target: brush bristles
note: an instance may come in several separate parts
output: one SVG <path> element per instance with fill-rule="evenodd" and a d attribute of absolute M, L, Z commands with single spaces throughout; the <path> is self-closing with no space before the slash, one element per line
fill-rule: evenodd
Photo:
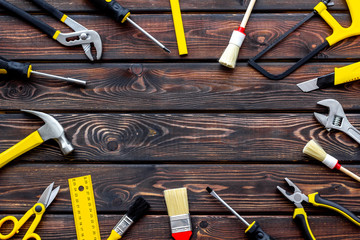
<path fill-rule="evenodd" d="M 150 204 L 142 197 L 140 195 L 132 204 L 126 214 L 133 222 L 135 222 L 141 218 L 148 210 L 150 208 Z"/>
<path fill-rule="evenodd" d="M 316 141 L 312 140 L 310 140 L 306 145 L 303 150 L 303 153 L 312 157 L 322 162 L 326 157 L 327 153 L 324 150 Z"/>
<path fill-rule="evenodd" d="M 187 189 L 185 188 L 180 188 L 176 189 L 164 190 L 164 195 L 169 216 L 175 216 L 183 214 L 188 214 L 189 212 L 188 198 L 187 193 Z"/>
<path fill-rule="evenodd" d="M 236 62 L 237 61 L 240 48 L 240 47 L 235 44 L 231 43 L 229 43 L 229 44 L 223 53 L 220 59 L 219 58 L 219 63 L 229 68 L 235 68 Z"/>

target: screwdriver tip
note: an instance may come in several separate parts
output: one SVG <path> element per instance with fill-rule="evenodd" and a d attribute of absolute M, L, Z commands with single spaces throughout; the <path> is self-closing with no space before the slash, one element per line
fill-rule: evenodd
<path fill-rule="evenodd" d="M 168 48 L 164 47 L 163 50 L 170 54 L 171 52 Z"/>

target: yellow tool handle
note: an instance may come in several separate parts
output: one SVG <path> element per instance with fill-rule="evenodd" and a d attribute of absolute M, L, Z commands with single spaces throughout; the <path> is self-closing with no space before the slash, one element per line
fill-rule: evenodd
<path fill-rule="evenodd" d="M 110 236 L 106 239 L 109 240 L 116 240 L 121 239 L 122 235 L 121 237 L 116 231 L 112 230 Z"/>
<path fill-rule="evenodd" d="M 25 235 L 23 239 L 23 240 L 32 239 L 41 240 L 40 236 L 38 234 L 34 233 L 38 225 L 39 224 L 46 209 L 46 207 L 41 203 L 36 203 L 24 216 L 20 221 L 19 224 L 23 224 L 34 214 L 35 214 L 35 218 L 32 223 Z"/>
<path fill-rule="evenodd" d="M 347 38 L 355 36 L 360 35 L 360 0 L 346 0 L 347 4 L 349 8 L 352 20 L 351 26 L 347 28 L 342 27 L 337 21 L 327 10 L 327 6 L 321 1 L 314 9 L 330 26 L 333 30 L 333 34 L 326 39 L 330 46 L 331 46 L 340 41 Z"/>
<path fill-rule="evenodd" d="M 27 137 L 12 147 L 0 154 L 0 168 L 1 168 L 14 159 L 26 152 L 36 147 L 42 143 L 44 142 L 37 130 Z"/>
<path fill-rule="evenodd" d="M 309 202 L 315 206 L 317 206 L 327 208 L 337 212 L 349 219 L 350 221 L 359 226 L 360 226 L 360 218 L 353 213 L 351 211 L 336 203 L 320 197 L 320 196 L 317 192 L 308 195 L 309 201 Z"/>
<path fill-rule="evenodd" d="M 360 62 L 343 67 L 339 68 L 335 68 L 334 77 L 334 85 L 337 85 L 349 82 L 355 81 L 360 79 Z"/>
<path fill-rule="evenodd" d="M 304 238 L 307 240 L 316 240 L 311 230 L 310 226 L 308 222 L 307 215 L 304 209 L 305 208 L 296 208 L 294 211 L 293 219 L 301 228 L 303 232 Z"/>
<path fill-rule="evenodd" d="M 185 35 L 182 18 L 181 13 L 179 0 L 170 0 L 171 7 L 174 25 L 175 31 L 178 47 L 179 55 L 184 55 L 188 54 L 187 46 L 186 41 Z"/>
<path fill-rule="evenodd" d="M 2 226 L 5 222 L 9 221 L 14 223 L 14 227 L 10 233 L 6 235 L 4 235 L 0 233 L 0 239 L 8 239 L 10 238 L 18 232 L 18 228 L 17 228 L 19 221 L 13 216 L 7 216 L 3 218 L 0 221 L 0 230 Z"/>

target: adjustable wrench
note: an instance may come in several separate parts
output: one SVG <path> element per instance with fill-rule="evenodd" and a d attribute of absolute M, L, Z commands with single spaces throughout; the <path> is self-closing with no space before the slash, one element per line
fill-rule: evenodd
<path fill-rule="evenodd" d="M 332 129 L 335 129 L 341 131 L 345 133 L 355 140 L 356 142 L 360 144 L 360 131 L 355 128 L 348 120 L 340 103 L 334 99 L 327 99 L 325 100 L 320 101 L 316 104 L 330 108 L 329 109 L 329 114 L 328 116 L 314 112 L 314 115 L 317 120 L 329 131 Z"/>

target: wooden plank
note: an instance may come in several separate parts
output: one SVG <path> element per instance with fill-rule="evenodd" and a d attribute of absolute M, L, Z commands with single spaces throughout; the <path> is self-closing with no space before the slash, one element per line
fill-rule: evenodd
<path fill-rule="evenodd" d="M 151 204 L 151 213 L 167 215 L 163 194 L 163 190 L 185 186 L 187 189 L 191 214 L 224 214 L 231 215 L 223 206 L 206 191 L 207 186 L 211 187 L 236 210 L 243 214 L 252 215 L 284 215 L 291 216 L 295 206 L 277 190 L 276 185 L 290 190 L 283 179 L 288 176 L 306 194 L 317 192 L 323 197 L 341 204 L 356 213 L 360 213 L 360 204 L 358 200 L 360 196 L 359 183 L 340 172 L 330 170 L 314 162 L 307 164 L 277 164 L 197 165 L 193 164 L 159 165 L 148 164 L 144 165 L 96 164 L 78 164 L 74 162 L 69 162 L 62 164 L 13 164 L 1 169 L 0 182 L 0 213 L 6 213 L 13 212 L 22 213 L 32 206 L 47 185 L 52 182 L 62 187 L 55 201 L 48 210 L 49 213 L 71 213 L 72 209 L 67 179 L 90 174 L 91 173 L 98 213 L 106 213 L 119 214 L 125 212 L 129 206 L 129 204 L 136 196 L 141 195 Z M 314 207 L 310 204 L 304 204 L 305 210 L 313 215 L 319 214 L 332 215 L 338 215 L 326 209 Z M 344 165 L 356 173 L 360 173 L 360 165 L 350 166 Z"/>
<path fill-rule="evenodd" d="M 204 216 L 192 215 L 191 218 L 193 229 L 193 235 L 191 239 L 212 240 L 225 239 L 245 239 L 245 228 L 238 220 L 233 217 L 225 216 Z M 331 240 L 339 239 L 339 235 L 343 239 L 352 239 L 356 240 L 360 239 L 357 227 L 342 220 L 341 217 L 309 216 L 309 221 L 315 235 L 318 239 Z M 142 240 L 149 239 L 150 234 L 152 239 L 163 240 L 169 240 L 171 236 L 169 225 L 169 221 L 167 216 L 146 216 L 130 228 L 124 237 L 130 240 Z M 76 239 L 76 234 L 72 215 L 57 215 L 45 214 L 43 219 L 36 230 L 42 239 L 54 239 L 71 240 Z M 267 217 L 269 216 L 244 216 L 250 219 L 258 221 L 266 232 L 279 240 L 294 239 L 303 239 L 299 229 L 292 220 L 291 216 Z M 109 235 L 111 230 L 118 221 L 120 216 L 112 215 L 99 215 L 99 220 L 102 239 L 106 239 Z M 31 225 L 27 223 L 21 230 L 25 230 Z M 25 231 L 21 231 L 18 237 L 23 235 Z M 23 215 L 14 215 L 18 218 Z M 10 230 L 10 227 L 5 229 Z"/>
<path fill-rule="evenodd" d="M 231 110 L 240 111 L 295 111 L 326 111 L 322 108 L 317 108 L 316 102 L 323 99 L 334 98 L 340 101 L 346 111 L 359 111 L 357 92 L 360 86 L 360 81 L 309 93 L 303 93 L 295 84 L 333 72 L 335 67 L 341 67 L 352 63 L 311 63 L 301 68 L 286 79 L 278 81 L 270 80 L 261 75 L 255 70 L 242 63 L 233 71 L 226 70 L 216 63 L 133 63 L 117 64 L 113 63 L 95 64 L 65 63 L 67 64 L 34 64 L 32 69 L 62 76 L 72 77 L 87 80 L 89 85 L 84 89 L 59 81 L 34 76 L 30 80 L 10 79 L 3 78 L 0 82 L 0 97 L 1 105 L 0 110 L 16 110 L 31 107 L 35 109 L 48 111 L 139 111 L 179 110 L 183 111 L 208 110 L 227 111 Z M 271 63 L 266 65 L 273 70 L 279 70 L 280 66 L 289 67 L 288 63 L 275 64 Z"/>
<path fill-rule="evenodd" d="M 296 161 L 303 162 L 306 158 L 302 153 L 302 149 L 309 140 L 313 138 L 318 140 L 329 153 L 345 162 L 355 162 L 359 159 L 360 153 L 359 145 L 342 132 L 327 132 L 324 127 L 317 122 L 310 113 L 304 114 L 52 114 L 63 126 L 69 139 L 76 149 L 70 156 L 65 157 L 61 154 L 58 144 L 52 140 L 18 158 L 16 162 L 21 160 L 32 161 L 36 160 L 47 161 L 62 161 L 125 162 L 131 161 L 150 162 L 175 162 L 179 161 L 194 162 L 236 162 L 271 161 L 280 162 Z M 0 119 L 0 127 L 2 134 L 0 142 L 0 151 L 4 151 L 24 138 L 43 124 L 38 118 L 22 114 L 1 114 Z M 350 113 L 349 118 L 356 128 L 360 127 L 360 115 Z"/>
<path fill-rule="evenodd" d="M 225 5 L 224 2 L 220 0 L 212 0 L 210 3 L 206 1 L 195 1 L 186 0 L 181 2 L 181 8 L 183 12 L 188 11 L 245 11 L 249 1 L 247 0 L 243 1 L 233 0 L 228 0 Z M 319 1 L 313 0 L 296 1 L 284 0 L 279 4 L 278 2 L 270 1 L 259 1 L 256 5 L 255 11 L 260 10 L 272 11 L 277 10 L 307 10 L 311 11 Z M 135 2 L 130 0 L 122 0 L 118 2 L 125 7 L 129 8 L 132 12 L 147 11 L 170 11 L 170 5 L 168 0 L 159 0 L 154 3 L 144 0 L 140 0 Z M 67 1 L 47 0 L 47 2 L 63 11 L 75 12 L 82 11 L 94 11 L 95 8 L 90 0 L 71 0 Z M 40 11 L 34 5 L 26 1 L 18 0 L 7 0 L 10 2 L 28 11 Z M 347 10 L 344 1 L 338 0 L 334 0 L 335 5 L 331 9 L 332 11 L 337 10 Z"/>
<path fill-rule="evenodd" d="M 72 17 L 90 29 L 97 31 L 102 36 L 104 52 L 102 60 L 161 60 L 165 61 L 174 60 L 206 60 L 216 61 L 221 55 L 228 43 L 232 30 L 238 26 L 243 14 L 188 14 L 183 17 L 189 52 L 187 58 L 181 58 L 176 51 L 176 42 L 171 15 L 167 14 L 144 14 L 132 16 L 134 20 L 156 38 L 173 51 L 170 55 L 160 49 L 136 29 L 128 25 L 121 25 L 106 17 L 94 15 L 76 15 Z M 76 47 L 66 47 L 61 45 L 15 17 L 0 16 L 3 26 L 0 36 L 1 40 L 0 51 L 4 57 L 21 60 L 87 60 L 80 46 Z M 247 27 L 247 37 L 241 49 L 240 60 L 246 60 L 254 56 L 303 18 L 307 14 L 284 14 L 254 14 Z M 317 18 L 305 25 L 300 32 L 293 34 L 278 48 L 266 55 L 263 59 L 272 60 L 296 60 L 305 55 L 321 44 L 324 39 L 331 34 L 331 30 L 322 20 Z M 359 38 L 354 37 L 343 41 L 335 46 L 321 53 L 317 58 L 318 60 L 341 59 L 359 59 Z M 66 32 L 70 30 L 49 17 L 39 16 L 39 18 L 48 22 Z M 348 14 L 334 14 L 341 24 L 347 24 Z"/>

